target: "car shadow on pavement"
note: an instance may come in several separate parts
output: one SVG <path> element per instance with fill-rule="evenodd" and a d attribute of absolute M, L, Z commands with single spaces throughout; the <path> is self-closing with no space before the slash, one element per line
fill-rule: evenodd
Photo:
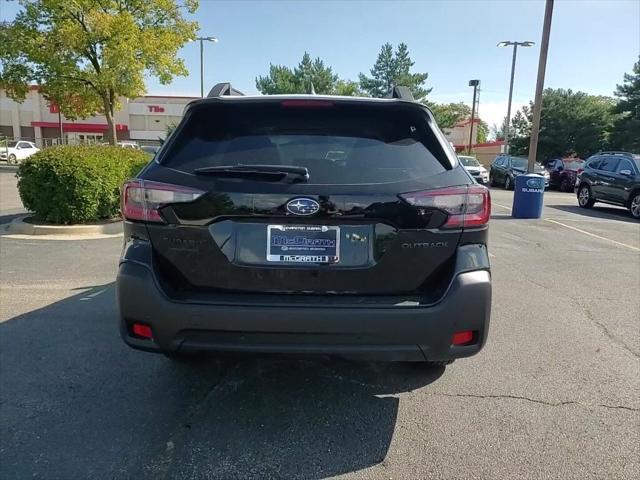
<path fill-rule="evenodd" d="M 570 205 L 562 204 L 556 205 L 550 204 L 545 206 L 547 207 L 560 210 L 566 212 L 581 215 L 587 217 L 609 220 L 614 220 L 631 223 L 637 223 L 637 220 L 634 219 L 628 209 L 623 207 L 607 206 L 603 204 L 596 204 L 592 209 L 586 209 L 576 205 Z"/>
<path fill-rule="evenodd" d="M 113 284 L 92 287 L 82 293 L 0 323 L 0 431 L 0 477 L 14 478 L 321 478 L 357 471 L 383 462 L 394 433 L 399 400 L 394 394 L 420 388 L 440 378 L 445 368 L 431 369 L 418 364 L 359 362 L 336 359 L 268 356 L 213 356 L 195 364 L 176 364 L 160 355 L 134 351 L 125 346 L 119 337 Z"/>

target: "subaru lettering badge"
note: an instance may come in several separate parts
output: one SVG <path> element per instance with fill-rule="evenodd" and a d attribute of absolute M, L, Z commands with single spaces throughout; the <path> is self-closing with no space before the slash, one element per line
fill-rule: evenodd
<path fill-rule="evenodd" d="M 531 178 L 526 181 L 526 183 L 527 187 L 532 188 L 538 189 L 542 188 L 542 182 L 543 182 L 542 178 Z"/>
<path fill-rule="evenodd" d="M 318 212 L 320 208 L 319 202 L 309 198 L 297 198 L 292 200 L 291 200 L 286 204 L 286 208 L 288 212 L 295 215 L 299 215 L 303 216 L 308 215 L 312 215 Z"/>

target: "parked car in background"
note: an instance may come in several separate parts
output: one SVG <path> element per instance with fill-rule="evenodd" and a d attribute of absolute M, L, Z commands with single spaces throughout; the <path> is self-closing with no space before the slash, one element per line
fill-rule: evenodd
<path fill-rule="evenodd" d="M 148 145 L 144 145 L 140 147 L 143 151 L 152 155 L 154 155 L 159 151 L 160 147 L 161 146 Z"/>
<path fill-rule="evenodd" d="M 573 192 L 577 181 L 578 176 L 584 169 L 585 161 L 577 158 L 573 159 L 571 158 L 561 159 L 560 158 L 551 160 L 546 163 L 546 168 L 549 173 L 549 188 L 557 188 L 563 192 Z"/>
<path fill-rule="evenodd" d="M 489 173 L 484 166 L 482 166 L 478 160 L 474 157 L 470 156 L 458 155 L 460 162 L 463 166 L 473 177 L 478 183 L 483 184 L 487 184 L 489 181 Z"/>
<path fill-rule="evenodd" d="M 25 159 L 38 152 L 39 150 L 33 142 L 20 140 L 21 141 L 10 141 L 6 142 L 6 145 L 0 145 L 0 160 L 6 161 L 10 164 L 16 164 Z"/>
<path fill-rule="evenodd" d="M 505 154 L 497 156 L 490 167 L 489 180 L 491 186 L 503 185 L 506 190 L 513 190 L 515 183 L 515 177 L 527 172 L 528 161 L 527 158 L 508 155 Z M 543 176 L 545 179 L 545 187 L 549 187 L 549 180 L 550 176 L 548 171 L 540 164 L 536 162 L 533 173 Z"/>
<path fill-rule="evenodd" d="M 122 148 L 135 149 L 139 150 L 141 148 L 140 147 L 137 143 L 130 141 L 120 141 L 122 142 L 118 142 L 117 145 Z"/>
<path fill-rule="evenodd" d="M 600 202 L 623 206 L 629 209 L 634 218 L 640 219 L 640 155 L 627 152 L 601 152 L 587 159 L 584 169 L 579 176 L 577 195 L 579 205 L 584 208 L 591 208 L 596 202 Z"/>
<path fill-rule="evenodd" d="M 487 338 L 491 303 L 491 280 L 487 246 L 490 206 L 489 190 L 473 181 L 452 152 L 428 108 L 412 99 L 408 90 L 396 86 L 393 99 L 354 98 L 311 95 L 244 97 L 214 95 L 189 103 L 180 124 L 156 158 L 122 188 L 122 207 L 125 240 L 116 284 L 122 337 L 132 348 L 163 353 L 174 360 L 199 350 L 353 355 L 390 360 L 422 361 L 441 365 L 479 352 Z"/>

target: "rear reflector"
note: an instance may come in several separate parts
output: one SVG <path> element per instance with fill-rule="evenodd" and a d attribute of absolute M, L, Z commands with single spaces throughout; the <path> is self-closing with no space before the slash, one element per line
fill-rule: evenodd
<path fill-rule="evenodd" d="M 486 187 L 479 185 L 468 185 L 470 186 L 452 187 L 408 193 L 400 195 L 405 201 L 414 206 L 436 208 L 444 211 L 450 215 L 442 228 L 477 227 L 488 223 L 491 211 L 491 204 L 489 191 Z"/>
<path fill-rule="evenodd" d="M 138 337 L 146 339 L 152 339 L 153 337 L 152 330 L 150 326 L 143 324 L 138 323 L 134 323 L 132 327 L 133 334 Z"/>
<path fill-rule="evenodd" d="M 132 220 L 163 223 L 164 221 L 160 214 L 159 210 L 162 206 L 170 204 L 189 202 L 193 201 L 202 196 L 205 192 L 187 187 L 178 186 L 169 184 L 138 179 L 134 179 L 126 182 L 123 186 L 121 196 L 121 212 L 124 218 Z"/>
<path fill-rule="evenodd" d="M 457 332 L 453 335 L 452 344 L 456 346 L 464 345 L 472 343 L 474 338 L 473 331 L 465 331 Z"/>

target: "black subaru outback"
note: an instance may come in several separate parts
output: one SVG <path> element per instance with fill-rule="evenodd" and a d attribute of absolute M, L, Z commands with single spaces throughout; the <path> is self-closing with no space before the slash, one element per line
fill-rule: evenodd
<path fill-rule="evenodd" d="M 487 242 L 490 201 L 488 189 L 473 182 L 435 123 L 432 114 L 400 86 L 389 99 L 309 96 L 241 96 L 227 84 L 214 88 L 210 97 L 190 103 L 180 124 L 149 165 L 137 177 L 125 183 L 122 194 L 125 240 L 116 284 L 122 337 L 133 348 L 164 353 L 171 358 L 184 358 L 201 351 L 316 353 L 445 364 L 479 352 L 487 338 L 491 301 L 491 281 Z"/>

